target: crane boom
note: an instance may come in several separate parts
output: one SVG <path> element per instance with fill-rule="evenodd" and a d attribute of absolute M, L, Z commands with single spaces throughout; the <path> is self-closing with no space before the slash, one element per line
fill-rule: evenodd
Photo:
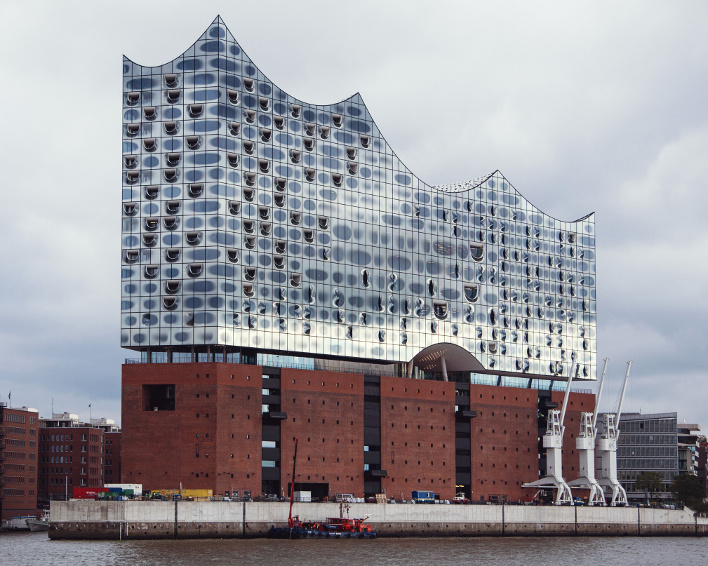
<path fill-rule="evenodd" d="M 619 430 L 619 426 L 622 407 L 626 391 L 627 384 L 629 376 L 632 363 L 632 359 L 628 363 L 624 382 L 620 397 L 617 413 L 616 412 L 615 425 L 618 431 Z"/>
<path fill-rule="evenodd" d="M 288 525 L 292 530 L 293 524 L 292 512 L 294 497 L 294 489 L 295 479 L 296 463 L 298 443 L 298 439 L 296 437 L 295 442 L 295 446 L 293 460 L 293 467 L 292 478 L 290 488 L 290 501 L 289 512 Z"/>
<path fill-rule="evenodd" d="M 564 398 L 563 404 L 560 417 L 560 425 L 562 429 L 564 425 L 564 419 L 568 403 L 568 400 L 570 392 L 571 385 L 573 380 L 572 365 L 569 373 L 570 373 L 565 393 Z M 576 377 L 579 371 L 579 364 L 576 364 Z"/>
<path fill-rule="evenodd" d="M 605 358 L 604 363 L 603 370 L 596 397 L 596 403 L 593 418 L 592 424 L 593 430 L 596 430 L 596 425 L 597 419 L 603 387 L 605 376 L 609 358 Z"/>

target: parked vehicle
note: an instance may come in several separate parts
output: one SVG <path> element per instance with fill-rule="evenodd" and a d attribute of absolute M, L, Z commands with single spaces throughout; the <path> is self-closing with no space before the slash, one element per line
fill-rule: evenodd
<path fill-rule="evenodd" d="M 457 504 L 463 504 L 470 503 L 470 501 L 466 496 L 464 493 L 457 493 L 454 498 L 453 497 L 452 503 Z"/>
<path fill-rule="evenodd" d="M 412 500 L 418 503 L 435 503 L 435 495 L 433 491 L 412 491 Z"/>

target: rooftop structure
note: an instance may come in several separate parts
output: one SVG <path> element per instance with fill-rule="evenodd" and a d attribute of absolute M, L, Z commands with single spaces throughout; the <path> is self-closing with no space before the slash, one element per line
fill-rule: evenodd
<path fill-rule="evenodd" d="M 463 371 L 506 376 L 566 379 L 573 356 L 580 366 L 578 379 L 596 379 L 595 239 L 593 214 L 568 222 L 555 219 L 529 203 L 499 171 L 454 185 L 431 185 L 420 179 L 401 161 L 383 137 L 359 94 L 333 104 L 315 105 L 295 98 L 271 82 L 244 52 L 219 17 L 186 52 L 161 66 L 148 67 L 123 58 L 122 291 L 121 346 L 142 352 L 146 361 L 198 361 L 200 353 L 212 361 L 256 363 L 255 353 L 409 365 L 427 372 Z"/>

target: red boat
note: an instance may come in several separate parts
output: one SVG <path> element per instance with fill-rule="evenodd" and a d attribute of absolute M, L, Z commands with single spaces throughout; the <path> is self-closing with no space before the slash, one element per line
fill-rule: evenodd
<path fill-rule="evenodd" d="M 292 517 L 292 511 L 294 496 L 294 485 L 298 440 L 296 438 L 293 462 L 293 471 L 290 489 L 290 506 L 287 528 L 271 527 L 269 535 L 274 538 L 314 538 L 318 537 L 329 538 L 376 538 L 377 534 L 370 525 L 364 523 L 367 519 L 329 518 L 324 522 L 301 522 L 298 516 Z"/>

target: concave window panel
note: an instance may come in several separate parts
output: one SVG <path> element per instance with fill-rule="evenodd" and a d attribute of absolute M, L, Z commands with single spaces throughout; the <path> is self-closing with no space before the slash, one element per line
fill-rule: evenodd
<path fill-rule="evenodd" d="M 170 294 L 175 294 L 179 292 L 181 287 L 181 281 L 177 280 L 169 280 L 164 283 L 164 287 L 165 293 Z"/>
<path fill-rule="evenodd" d="M 435 315 L 438 319 L 443 320 L 447 318 L 448 314 L 448 303 L 445 301 L 433 301 L 433 311 Z"/>
<path fill-rule="evenodd" d="M 238 263 L 240 258 L 240 254 L 238 250 L 236 249 L 228 249 L 227 252 L 227 257 L 230 262 L 234 263 Z"/>
<path fill-rule="evenodd" d="M 484 257 L 484 247 L 480 244 L 475 243 L 471 243 L 469 246 L 470 250 L 470 254 L 473 260 L 477 261 L 481 261 Z"/>
<path fill-rule="evenodd" d="M 464 295 L 466 300 L 471 303 L 476 302 L 479 298 L 479 285 L 464 285 Z"/>
<path fill-rule="evenodd" d="M 192 245 L 196 245 L 200 243 L 201 239 L 201 232 L 197 231 L 188 231 L 190 232 L 186 232 L 185 237 L 186 239 L 188 244 Z"/>

